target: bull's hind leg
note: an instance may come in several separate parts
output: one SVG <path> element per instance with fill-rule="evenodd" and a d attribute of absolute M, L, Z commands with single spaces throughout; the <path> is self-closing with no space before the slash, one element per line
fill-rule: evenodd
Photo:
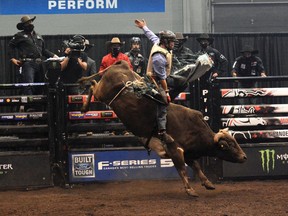
<path fill-rule="evenodd" d="M 192 168 L 195 173 L 199 178 L 203 187 L 204 185 L 206 189 L 210 190 L 214 190 L 215 188 L 214 186 L 208 179 L 202 171 L 199 163 L 197 162 L 199 161 L 193 160 L 185 160 L 186 164 Z"/>
<path fill-rule="evenodd" d="M 194 197 L 198 197 L 198 195 L 194 189 L 189 185 L 188 177 L 185 165 L 183 150 L 179 148 L 175 141 L 174 140 L 171 136 L 165 133 L 162 140 L 164 144 L 164 146 L 163 144 L 165 150 L 172 160 L 174 164 L 174 165 L 183 181 L 185 189 L 187 194 Z"/>

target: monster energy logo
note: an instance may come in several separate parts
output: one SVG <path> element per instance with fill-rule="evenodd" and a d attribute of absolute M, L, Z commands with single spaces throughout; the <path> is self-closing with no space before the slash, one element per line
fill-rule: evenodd
<path fill-rule="evenodd" d="M 263 171 L 269 173 L 270 171 L 270 167 L 273 171 L 275 167 L 275 150 L 265 149 L 267 150 L 261 150 L 259 151 L 261 155 L 261 157 L 262 167 Z"/>

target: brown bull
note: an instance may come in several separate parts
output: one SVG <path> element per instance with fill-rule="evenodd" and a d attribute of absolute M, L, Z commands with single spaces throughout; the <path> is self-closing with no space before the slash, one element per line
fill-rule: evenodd
<path fill-rule="evenodd" d="M 194 189 L 189 185 L 187 173 L 186 172 L 185 163 L 192 168 L 199 177 L 202 184 L 208 189 L 214 189 L 213 185 L 202 172 L 199 163 L 195 160 L 203 156 L 208 156 L 217 157 L 224 160 L 237 163 L 242 163 L 246 161 L 246 155 L 233 137 L 225 130 L 221 130 L 217 133 L 213 132 L 203 118 L 202 114 L 198 111 L 190 109 L 180 105 L 170 103 L 168 107 L 167 124 L 167 133 L 172 136 L 175 142 L 171 142 L 166 145 L 155 136 L 150 140 L 151 136 L 155 135 L 156 115 L 156 105 L 154 101 L 142 95 L 136 94 L 133 90 L 133 85 L 145 85 L 137 74 L 130 70 L 126 62 L 120 61 L 106 70 L 99 83 L 93 80 L 90 90 L 88 100 L 83 106 L 83 111 L 87 111 L 93 93 L 95 100 L 103 102 L 111 107 L 125 126 L 135 135 L 143 138 L 143 143 L 149 142 L 149 147 L 157 152 L 160 157 L 171 158 L 184 184 L 186 192 L 190 195 L 194 196 L 198 196 Z M 90 80 L 94 77 L 92 76 L 80 79 L 80 83 Z"/>

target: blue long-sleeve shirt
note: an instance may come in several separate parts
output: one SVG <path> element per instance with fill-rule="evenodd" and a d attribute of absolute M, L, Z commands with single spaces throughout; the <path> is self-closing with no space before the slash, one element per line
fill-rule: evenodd
<path fill-rule="evenodd" d="M 166 56 L 165 56 L 161 53 L 156 53 L 153 55 L 152 56 L 153 70 L 156 75 L 159 79 L 163 80 L 167 78 L 166 68 L 167 62 Z M 143 29 L 145 35 L 155 46 L 155 44 L 159 44 L 160 40 L 158 36 L 153 33 L 147 26 L 144 26 Z"/>

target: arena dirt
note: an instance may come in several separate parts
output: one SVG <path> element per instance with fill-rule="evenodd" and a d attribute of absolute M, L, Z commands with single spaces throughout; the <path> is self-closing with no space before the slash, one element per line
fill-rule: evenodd
<path fill-rule="evenodd" d="M 195 216 L 254 216 L 258 215 L 265 216 L 280 216 L 288 215 L 288 179 L 284 180 L 240 181 L 227 181 L 215 184 L 217 189 L 213 191 L 207 191 L 197 182 L 192 182 L 193 187 L 196 189 L 200 196 L 199 198 L 191 198 L 185 193 L 180 180 L 152 181 L 141 181 L 98 183 L 82 185 L 75 185 L 71 188 L 66 189 L 58 187 L 45 188 L 27 191 L 12 190 L 0 192 L 1 200 L 0 215 L 23 216 L 31 216 L 35 215 L 48 216 L 62 215 L 69 216 L 155 216 Z"/>

